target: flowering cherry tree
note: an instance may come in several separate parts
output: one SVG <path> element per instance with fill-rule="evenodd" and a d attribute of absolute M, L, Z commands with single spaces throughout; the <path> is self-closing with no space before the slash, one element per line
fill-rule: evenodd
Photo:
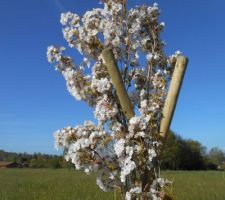
<path fill-rule="evenodd" d="M 158 159 L 161 146 L 161 140 L 159 132 L 163 109 L 174 66 L 179 52 L 171 56 L 165 55 L 164 50 L 165 43 L 161 40 L 160 35 L 166 25 L 162 22 L 160 23 L 158 19 L 160 13 L 157 3 L 150 6 L 138 6 L 128 10 L 126 0 L 103 0 L 100 7 L 87 12 L 82 16 L 69 12 L 61 14 L 61 23 L 63 27 L 63 34 L 70 47 L 78 50 L 83 57 L 82 63 L 76 65 L 70 56 L 64 55 L 65 48 L 49 46 L 47 52 L 48 61 L 55 64 L 55 69 L 62 74 L 66 81 L 68 91 L 77 100 L 85 101 L 94 111 L 93 113 L 98 122 L 97 124 L 86 120 L 83 125 L 78 125 L 74 127 L 67 127 L 55 132 L 55 148 L 63 148 L 66 160 L 71 160 L 77 170 L 83 170 L 88 174 L 94 172 L 98 173 L 96 180 L 99 187 L 105 192 L 115 190 L 121 194 L 124 199 L 149 199 L 158 200 L 163 199 L 162 187 L 168 182 L 160 177 Z M 130 114 L 124 111 L 114 83 L 107 68 L 107 62 L 103 53 L 105 49 L 110 49 L 117 64 L 124 88 L 132 106 Z"/>

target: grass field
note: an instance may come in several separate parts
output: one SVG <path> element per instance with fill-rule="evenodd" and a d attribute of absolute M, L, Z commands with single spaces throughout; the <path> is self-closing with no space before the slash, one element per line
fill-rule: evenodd
<path fill-rule="evenodd" d="M 94 176 L 87 176 L 83 173 L 79 173 L 73 170 L 59 169 L 61 170 L 41 169 L 0 169 L 0 200 L 113 200 L 113 194 L 101 192 L 96 185 Z M 225 172 L 189 172 L 179 171 L 177 172 L 169 171 L 162 173 L 162 176 L 174 181 L 173 188 L 169 188 L 175 193 L 177 200 L 225 200 Z"/>

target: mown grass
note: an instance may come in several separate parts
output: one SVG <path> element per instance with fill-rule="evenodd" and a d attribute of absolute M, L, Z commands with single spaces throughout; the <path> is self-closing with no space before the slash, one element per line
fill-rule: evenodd
<path fill-rule="evenodd" d="M 82 173 L 77 172 L 73 170 L 62 169 L 58 170 L 46 169 L 0 169 L 0 200 L 113 200 L 114 198 L 113 193 L 104 193 L 95 185 L 95 176 L 88 176 Z M 161 173 L 163 174 L 161 175 L 175 182 L 169 190 L 174 193 L 178 200 L 225 200 L 225 172 L 189 172 L 179 171 L 177 172 L 169 171 Z"/>
<path fill-rule="evenodd" d="M 191 171 L 193 172 L 185 171 L 170 171 L 166 172 L 163 172 L 162 175 L 163 176 L 174 182 L 173 183 L 172 188 L 168 188 L 173 191 L 173 192 L 177 198 L 177 200 L 225 200 L 225 172 L 215 171 Z"/>

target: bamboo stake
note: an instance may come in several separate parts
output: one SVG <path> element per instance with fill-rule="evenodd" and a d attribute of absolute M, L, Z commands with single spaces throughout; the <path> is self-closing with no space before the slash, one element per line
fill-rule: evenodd
<path fill-rule="evenodd" d="M 160 126 L 160 135 L 162 138 L 163 143 L 166 140 L 168 133 L 172 120 L 175 109 L 177 102 L 179 94 L 182 84 L 184 76 L 188 62 L 188 60 L 186 57 L 182 56 L 178 56 L 177 60 L 173 74 L 169 89 L 167 97 L 165 103 L 163 111 L 163 117 Z"/>
<path fill-rule="evenodd" d="M 111 48 L 107 48 L 102 51 L 102 55 L 109 74 L 112 80 L 114 86 L 116 90 L 116 92 L 120 102 L 120 104 L 125 115 L 128 120 L 130 120 L 135 114 L 133 108 L 132 102 L 131 102 L 122 79 L 121 74 L 119 70 L 115 59 Z"/>

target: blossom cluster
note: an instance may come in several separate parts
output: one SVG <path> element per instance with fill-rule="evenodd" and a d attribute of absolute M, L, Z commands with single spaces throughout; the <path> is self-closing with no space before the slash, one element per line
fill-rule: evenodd
<path fill-rule="evenodd" d="M 50 46 L 47 51 L 48 61 L 55 64 L 55 69 L 64 75 L 69 93 L 78 100 L 84 101 L 94 109 L 93 113 L 99 124 L 86 122 L 82 125 L 62 129 L 55 132 L 55 143 L 57 148 L 63 148 L 66 160 L 71 160 L 78 170 L 83 169 L 88 174 L 94 171 L 98 172 L 96 182 L 103 191 L 118 190 L 127 200 L 140 197 L 157 200 L 161 200 L 160 193 L 161 189 L 167 182 L 159 177 L 158 168 L 158 156 L 161 144 L 159 134 L 159 128 L 165 99 L 176 59 L 180 52 L 176 52 L 173 56 L 165 56 L 164 51 L 165 42 L 161 40 L 160 33 L 164 30 L 165 22 L 159 22 L 160 11 L 157 4 L 150 6 L 138 6 L 134 8 L 128 9 L 124 0 L 104 0 L 102 8 L 97 8 L 87 12 L 82 16 L 69 12 L 61 14 L 61 23 L 63 27 L 63 34 L 70 47 L 77 49 L 83 57 L 82 63 L 76 65 L 70 57 L 64 55 L 65 48 Z M 118 65 L 124 84 L 135 110 L 135 116 L 128 120 L 122 110 L 115 90 L 101 54 L 106 47 L 111 48 Z M 152 181 L 146 183 L 146 177 L 150 175 Z"/>

